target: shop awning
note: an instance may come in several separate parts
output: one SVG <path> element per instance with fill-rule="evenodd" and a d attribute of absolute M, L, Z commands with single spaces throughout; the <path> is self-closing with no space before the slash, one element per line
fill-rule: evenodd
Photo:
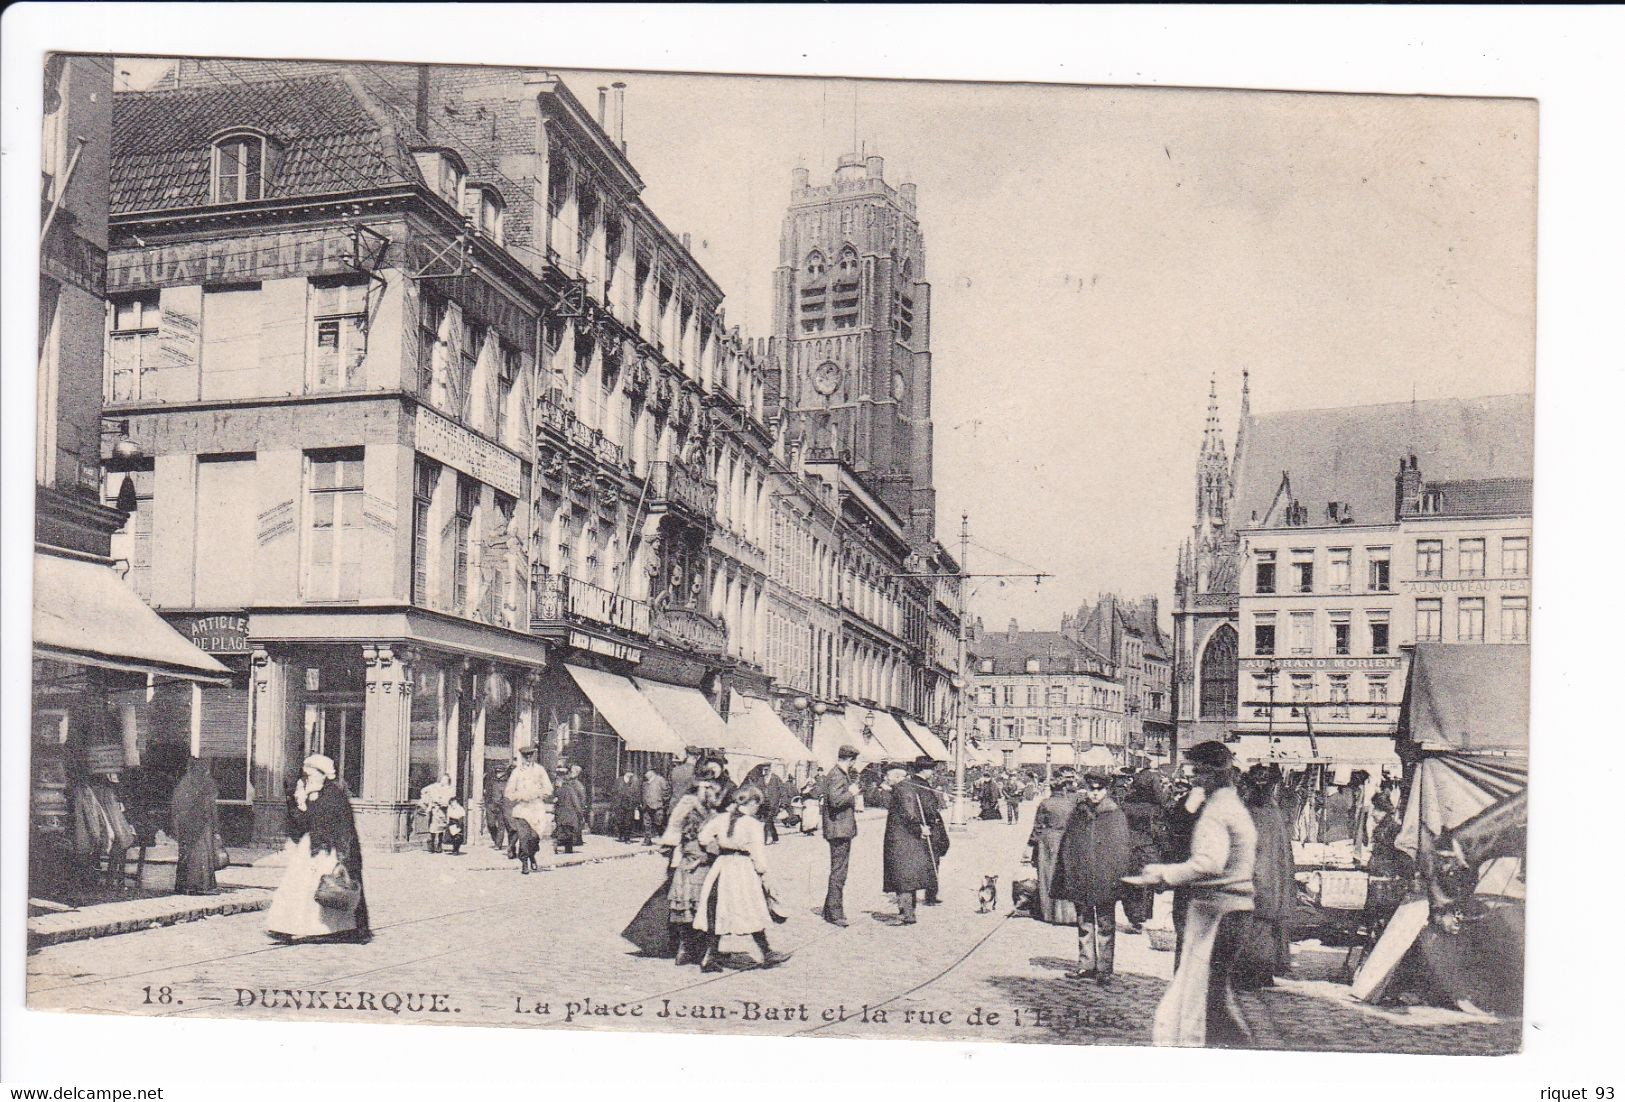
<path fill-rule="evenodd" d="M 749 749 L 743 752 L 763 759 L 790 764 L 814 760 L 814 755 L 781 720 L 768 702 L 744 696 L 736 692 L 731 697 L 727 726 L 735 736 L 748 744 Z"/>
<path fill-rule="evenodd" d="M 1526 644 L 1436 644 L 1417 644 L 1409 669 L 1399 735 L 1425 750 L 1450 750 L 1461 754 L 1488 753 L 1527 754 L 1529 737 L 1530 649 Z"/>
<path fill-rule="evenodd" d="M 1241 765 L 1277 763 L 1284 768 L 1303 767 L 1315 764 L 1332 767 L 1334 778 L 1345 778 L 1358 768 L 1378 773 L 1384 766 L 1396 771 L 1400 764 L 1393 738 L 1381 735 L 1317 735 L 1313 743 L 1305 733 L 1269 735 L 1242 735 L 1234 747 L 1237 764 Z"/>
<path fill-rule="evenodd" d="M 839 749 L 844 745 L 851 745 L 859 751 L 860 761 L 873 762 L 882 760 L 887 756 L 876 738 L 865 738 L 861 714 L 854 711 L 836 712 L 832 711 L 816 718 L 813 752 L 816 761 L 827 768 L 836 764 Z"/>
<path fill-rule="evenodd" d="M 630 679 L 621 675 L 565 663 L 565 668 L 582 691 L 623 742 L 629 751 L 682 754 L 684 745 L 653 705 L 642 695 Z"/>
<path fill-rule="evenodd" d="M 856 710 L 855 706 L 847 710 L 849 718 L 855 715 L 857 723 L 860 727 L 866 726 L 879 746 L 881 754 L 889 761 L 909 762 L 921 756 L 922 750 L 890 713 L 883 710 Z"/>
<path fill-rule="evenodd" d="M 35 552 L 34 559 L 34 654 L 43 659 L 204 682 L 225 682 L 229 673 L 226 667 L 193 645 L 143 602 L 109 567 L 94 562 Z"/>
<path fill-rule="evenodd" d="M 924 725 L 906 716 L 901 720 L 905 729 L 926 755 L 939 762 L 951 761 L 951 753 L 948 747 L 937 735 Z"/>
<path fill-rule="evenodd" d="M 748 752 L 748 746 L 737 736 L 729 731 L 727 725 L 702 693 L 695 689 L 633 677 L 633 681 L 652 706 L 661 715 L 681 746 L 691 745 L 703 748 Z"/>
<path fill-rule="evenodd" d="M 1043 765 L 1047 760 L 1052 767 L 1073 766 L 1077 763 L 1073 746 L 1069 743 L 1052 743 L 1047 745 L 1040 743 L 1021 743 L 1013 759 L 1016 765 Z"/>

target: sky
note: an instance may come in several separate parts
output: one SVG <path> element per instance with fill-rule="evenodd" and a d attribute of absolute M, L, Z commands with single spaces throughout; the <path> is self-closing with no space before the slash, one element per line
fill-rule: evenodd
<path fill-rule="evenodd" d="M 972 612 L 991 624 L 1054 629 L 1061 614 L 1105 591 L 1170 599 L 1176 553 L 1192 522 L 1194 466 L 1213 378 L 1227 443 L 1233 443 L 1242 370 L 1249 370 L 1253 412 L 1424 398 L 1529 392 L 1533 389 L 1536 108 L 1533 101 L 559 71 L 590 110 L 599 84 L 627 82 L 626 141 L 649 205 L 674 233 L 691 233 L 695 255 L 726 292 L 726 318 L 752 336 L 769 336 L 773 269 L 794 166 L 807 166 L 815 184 L 827 181 L 841 152 L 881 154 L 889 183 L 916 182 L 931 298 L 938 536 L 956 548 L 960 513 L 970 515 L 972 571 L 1049 572 L 1051 579 L 976 582 Z"/>
<path fill-rule="evenodd" d="M 826 183 L 839 154 L 857 147 L 884 157 L 887 181 L 917 183 L 931 302 L 938 535 L 954 548 L 961 512 L 970 514 L 972 571 L 1043 569 L 1052 579 L 978 583 L 972 611 L 991 624 L 1054 629 L 1062 612 L 1105 591 L 1158 595 L 1169 608 L 1177 548 L 1192 524 L 1195 462 L 1214 376 L 1227 440 L 1232 443 L 1243 368 L 1249 371 L 1254 412 L 1423 398 L 1528 392 L 1533 389 L 1536 106 L 1530 101 L 564 72 L 566 83 L 591 107 L 600 83 L 627 81 L 626 140 L 650 206 L 673 231 L 692 233 L 696 256 L 725 290 L 728 322 L 767 336 L 780 226 L 796 164 Z"/>

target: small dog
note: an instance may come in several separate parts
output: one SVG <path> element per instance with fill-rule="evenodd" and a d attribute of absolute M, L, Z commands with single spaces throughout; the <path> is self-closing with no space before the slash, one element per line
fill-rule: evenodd
<path fill-rule="evenodd" d="M 978 914 L 989 913 L 995 906 L 997 894 L 996 888 L 997 876 L 990 875 L 984 877 L 984 881 L 978 892 Z"/>

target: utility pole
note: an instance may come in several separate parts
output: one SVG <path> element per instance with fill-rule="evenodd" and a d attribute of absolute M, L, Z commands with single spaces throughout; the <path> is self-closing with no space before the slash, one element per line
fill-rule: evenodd
<path fill-rule="evenodd" d="M 950 827 L 957 830 L 964 829 L 966 824 L 965 755 L 968 739 L 966 723 L 968 708 L 966 697 L 969 687 L 967 646 L 969 578 L 1032 578 L 1036 585 L 1044 578 L 1053 576 L 1045 572 L 1029 573 L 994 573 L 972 574 L 967 569 L 969 541 L 968 513 L 962 513 L 957 573 L 907 572 L 889 575 L 896 578 L 953 579 L 957 584 L 956 607 L 959 621 L 956 664 L 953 685 L 958 694 L 954 723 L 953 754 L 956 793 L 950 819 Z"/>
<path fill-rule="evenodd" d="M 955 688 L 957 693 L 956 700 L 954 742 L 954 755 L 955 797 L 950 826 L 956 829 L 964 829 L 966 822 L 966 783 L 965 768 L 967 695 L 969 682 L 967 674 L 967 590 L 969 537 L 968 532 L 968 513 L 962 513 L 959 545 L 957 593 L 956 600 L 958 627 Z"/>

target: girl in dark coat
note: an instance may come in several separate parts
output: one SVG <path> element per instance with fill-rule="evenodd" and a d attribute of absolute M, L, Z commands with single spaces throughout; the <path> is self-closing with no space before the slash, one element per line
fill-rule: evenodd
<path fill-rule="evenodd" d="M 220 845 L 217 804 L 218 791 L 206 761 L 193 757 L 170 797 L 170 832 L 178 845 L 175 891 L 184 894 L 205 894 L 216 889 L 216 857 Z"/>
<path fill-rule="evenodd" d="M 568 778 L 557 787 L 555 808 L 554 850 L 570 854 L 583 843 L 583 833 L 587 820 L 588 811 L 586 790 L 580 780 L 581 766 L 571 766 Z"/>

